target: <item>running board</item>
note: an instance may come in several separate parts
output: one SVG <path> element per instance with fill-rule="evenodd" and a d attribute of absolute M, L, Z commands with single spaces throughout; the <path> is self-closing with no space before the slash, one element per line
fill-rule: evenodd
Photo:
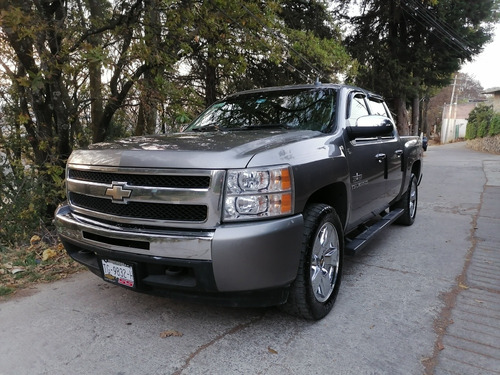
<path fill-rule="evenodd" d="M 391 224 L 395 221 L 404 213 L 404 209 L 396 209 L 391 211 L 383 217 L 354 238 L 350 239 L 346 238 L 345 241 L 345 253 L 348 255 L 354 255 L 364 248 L 369 241 L 379 233 L 386 227 Z"/>

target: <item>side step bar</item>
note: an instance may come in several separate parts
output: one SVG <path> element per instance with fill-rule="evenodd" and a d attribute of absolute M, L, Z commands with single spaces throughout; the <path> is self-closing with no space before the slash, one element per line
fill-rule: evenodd
<path fill-rule="evenodd" d="M 364 248 L 369 241 L 379 233 L 386 227 L 391 224 L 395 221 L 404 213 L 404 209 L 396 209 L 391 211 L 386 215 L 355 237 L 351 239 L 345 238 L 345 253 L 348 255 L 354 255 Z"/>

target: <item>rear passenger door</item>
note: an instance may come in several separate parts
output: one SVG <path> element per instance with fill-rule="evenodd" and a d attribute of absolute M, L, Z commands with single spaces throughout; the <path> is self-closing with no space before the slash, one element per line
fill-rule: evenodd
<path fill-rule="evenodd" d="M 380 138 L 380 153 L 385 156 L 386 170 L 385 187 L 386 205 L 398 195 L 401 188 L 403 173 L 401 169 L 403 152 L 401 143 L 397 136 L 397 132 L 395 128 L 392 136 L 385 136 Z M 378 97 L 374 96 L 368 98 L 368 102 L 371 114 L 381 115 L 390 118 L 392 121 L 392 117 L 384 101 Z"/>

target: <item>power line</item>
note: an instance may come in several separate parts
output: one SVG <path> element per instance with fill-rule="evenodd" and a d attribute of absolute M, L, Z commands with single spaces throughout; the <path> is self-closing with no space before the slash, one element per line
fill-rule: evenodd
<path fill-rule="evenodd" d="M 445 44 L 452 49 L 458 54 L 463 56 L 464 51 L 455 44 L 452 43 L 448 41 L 448 37 L 441 35 L 437 32 L 434 36 L 444 44 Z M 411 17 L 419 24 L 424 27 L 428 27 L 430 25 L 429 24 L 420 19 L 406 9 L 402 8 L 403 12 L 407 14 Z"/>
<path fill-rule="evenodd" d="M 456 30 L 452 27 L 444 20 L 440 19 L 421 3 L 415 0 L 406 0 L 410 2 L 415 6 L 417 11 L 425 18 L 426 18 L 440 29 L 447 35 L 449 36 L 451 40 L 456 41 L 461 44 L 461 47 L 464 48 L 463 45 L 464 45 L 469 49 L 473 48 L 473 45 L 470 43 L 460 35 L 458 34 Z"/>
<path fill-rule="evenodd" d="M 442 42 L 447 45 L 461 55 L 465 57 L 465 56 L 470 54 L 472 46 L 444 21 L 437 18 L 430 11 L 417 1 L 413 0 L 407 0 L 408 4 L 406 2 L 402 2 L 402 10 L 420 24 L 425 27 L 427 26 L 432 28 L 435 32 L 435 36 Z"/>

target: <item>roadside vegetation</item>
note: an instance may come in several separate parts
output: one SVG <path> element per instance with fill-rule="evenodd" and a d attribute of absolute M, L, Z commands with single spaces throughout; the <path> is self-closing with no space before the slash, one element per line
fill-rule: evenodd
<path fill-rule="evenodd" d="M 475 150 L 483 152 L 487 152 L 496 154 L 500 154 L 500 113 L 496 113 L 491 105 L 481 105 L 470 111 L 466 133 L 467 146 Z"/>
<path fill-rule="evenodd" d="M 499 14 L 497 0 L 485 0 L 365 1 L 363 9 L 352 13 L 352 1 L 234 0 L 103 0 L 34 1 L 12 0 L 0 2 L 0 196 L 0 294 L 7 294 L 30 282 L 61 277 L 77 268 L 63 253 L 52 227 L 53 212 L 64 197 L 64 168 L 71 151 L 95 142 L 110 141 L 118 137 L 179 131 L 208 105 L 231 92 L 259 87 L 321 81 L 350 83 L 362 86 L 388 98 L 401 134 L 427 132 L 420 105 L 448 84 L 462 63 L 472 59 L 490 39 Z M 53 250 L 56 255 L 43 259 L 45 250 Z"/>
<path fill-rule="evenodd" d="M 38 234 L 31 237 L 29 244 L 17 247 L 3 248 L 0 253 L 0 299 L 13 294 L 18 290 L 28 287 L 35 283 L 48 282 L 65 278 L 69 275 L 83 269 L 84 268 L 67 256 L 62 245 L 54 238 L 41 238 Z"/>
<path fill-rule="evenodd" d="M 492 105 L 480 105 L 472 110 L 469 115 L 466 133 L 466 139 L 470 140 L 478 138 L 493 137 L 500 134 L 500 113 L 495 113 Z"/>

